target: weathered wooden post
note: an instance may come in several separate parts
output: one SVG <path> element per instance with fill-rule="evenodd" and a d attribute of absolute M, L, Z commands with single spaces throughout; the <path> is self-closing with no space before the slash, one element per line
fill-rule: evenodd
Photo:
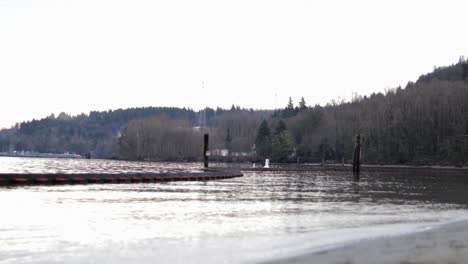
<path fill-rule="evenodd" d="M 204 148 L 203 152 L 204 160 L 204 167 L 207 168 L 208 168 L 208 153 L 207 155 L 208 150 L 209 138 L 209 134 L 204 134 Z"/>
<path fill-rule="evenodd" d="M 360 171 L 360 165 L 361 153 L 361 149 L 360 134 L 357 134 L 356 139 L 354 152 L 353 159 L 353 173 L 358 176 Z"/>

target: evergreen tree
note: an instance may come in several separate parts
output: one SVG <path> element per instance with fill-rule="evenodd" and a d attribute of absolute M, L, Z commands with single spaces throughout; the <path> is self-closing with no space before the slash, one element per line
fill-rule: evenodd
<path fill-rule="evenodd" d="M 287 105 L 286 109 L 293 109 L 294 107 L 294 105 L 291 97 L 289 97 L 288 105 Z"/>
<path fill-rule="evenodd" d="M 257 134 L 255 142 L 256 146 L 257 156 L 263 158 L 269 158 L 269 157 L 271 153 L 271 136 L 270 129 L 266 120 L 263 120 L 257 131 Z"/>
<path fill-rule="evenodd" d="M 294 105 L 291 97 L 289 97 L 289 99 L 288 103 L 286 107 L 283 111 L 282 115 L 284 118 L 288 118 L 294 116 L 296 113 L 296 108 L 295 110 Z"/>
<path fill-rule="evenodd" d="M 280 162 L 286 162 L 293 151 L 293 142 L 291 137 L 284 122 L 285 121 L 280 120 L 277 125 L 275 129 L 275 133 L 272 139 L 272 153 L 271 157 L 273 161 Z"/>
<path fill-rule="evenodd" d="M 299 110 L 302 110 L 300 111 L 307 109 L 307 107 L 304 97 L 301 97 L 301 101 L 299 103 Z"/>
<path fill-rule="evenodd" d="M 285 122 L 282 120 L 280 120 L 277 125 L 275 129 L 275 133 L 273 134 L 277 135 L 283 132 L 288 129 L 287 128 Z"/>

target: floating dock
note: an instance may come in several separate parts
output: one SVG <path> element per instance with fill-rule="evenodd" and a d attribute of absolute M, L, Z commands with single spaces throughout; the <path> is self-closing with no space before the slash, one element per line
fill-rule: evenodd
<path fill-rule="evenodd" d="M 160 182 L 179 181 L 199 181 L 218 180 L 238 177 L 242 177 L 243 175 L 240 170 L 211 168 L 198 172 L 156 173 L 149 172 L 147 173 L 65 173 L 0 173 L 0 185 L 16 185 L 45 184 L 47 185 L 60 184 L 67 184 L 120 183 Z"/>

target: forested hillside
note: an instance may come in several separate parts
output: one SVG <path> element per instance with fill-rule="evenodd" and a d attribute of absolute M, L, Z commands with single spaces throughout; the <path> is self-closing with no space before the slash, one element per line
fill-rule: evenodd
<path fill-rule="evenodd" d="M 202 152 L 203 133 L 210 133 L 210 148 L 214 150 L 217 149 L 227 149 L 231 152 L 251 152 L 255 139 L 258 127 L 262 120 L 269 119 L 274 111 L 262 110 L 242 109 L 238 107 L 233 107 L 229 110 L 219 109 L 215 110 L 207 108 L 198 112 L 197 115 L 198 122 L 194 123 L 187 119 L 183 118 L 170 118 L 165 115 L 157 115 L 150 118 L 134 120 L 122 131 L 122 135 L 119 139 L 119 157 L 126 159 L 136 160 L 192 160 L 201 158 Z"/>
<path fill-rule="evenodd" d="M 96 157 L 114 157 L 133 160 L 193 160 L 201 157 L 202 133 L 210 133 L 210 149 L 215 150 L 227 149 L 230 154 L 247 156 L 251 159 L 268 158 L 280 162 L 315 161 L 327 160 L 332 161 L 351 160 L 355 134 L 360 133 L 362 137 L 364 162 L 394 164 L 464 164 L 468 153 L 468 81 L 468 63 L 462 57 L 457 64 L 445 67 L 435 68 L 433 72 L 423 75 L 415 82 L 380 93 L 354 98 L 350 101 L 332 102 L 324 106 L 308 106 L 302 97 L 297 104 L 291 98 L 284 109 L 273 110 L 257 110 L 234 107 L 230 109 L 206 109 L 196 112 L 190 109 L 149 107 L 101 112 L 92 112 L 88 115 L 71 116 L 62 114 L 19 124 L 12 128 L 0 132 L 0 151 L 17 150 L 59 153 L 67 152 L 85 155 L 91 152 Z"/>
<path fill-rule="evenodd" d="M 57 116 L 51 115 L 42 119 L 19 123 L 10 129 L 0 131 L 0 152 L 15 151 L 32 151 L 46 153 L 64 153 L 66 152 L 87 155 L 91 154 L 93 157 L 108 158 L 115 156 L 116 139 L 120 134 L 121 129 L 126 127 L 129 121 L 135 119 L 148 117 L 160 114 L 164 114 L 173 118 L 183 118 L 194 122 L 196 114 L 193 110 L 189 109 L 158 107 L 148 107 L 144 108 L 120 109 L 101 112 L 92 111 L 89 115 L 83 114 L 77 116 L 73 116 L 63 113 Z"/>
<path fill-rule="evenodd" d="M 290 99 L 286 107 L 274 111 L 271 116 L 255 115 L 256 111 L 250 111 L 239 109 L 231 109 L 212 119 L 205 131 L 210 133 L 212 140 L 211 147 L 215 149 L 225 148 L 232 152 L 251 153 L 255 147 L 255 158 L 270 158 L 274 161 L 285 162 L 330 160 L 334 161 L 351 160 L 355 134 L 362 134 L 364 162 L 387 164 L 453 164 L 458 165 L 466 162 L 468 134 L 468 63 L 462 58 L 458 63 L 450 66 L 437 68 L 431 73 L 423 75 L 415 82 L 410 82 L 403 88 L 399 86 L 384 93 L 376 93 L 369 96 L 357 97 L 349 102 L 332 102 L 324 106 L 308 106 L 302 97 L 297 105 Z M 153 152 L 159 144 L 156 139 L 142 135 L 154 135 L 162 129 L 155 126 L 151 127 L 151 123 L 156 124 L 162 122 L 155 119 L 149 119 L 130 124 L 120 140 L 120 155 L 126 158 L 135 159 L 139 158 L 160 159 L 165 157 L 162 151 Z M 193 140 L 197 142 L 190 151 L 172 149 L 179 158 L 196 156 L 201 146 L 201 131 L 190 131 L 186 125 L 185 133 L 193 135 Z M 165 137 L 177 134 L 168 130 Z M 176 146 L 178 141 L 173 138 L 172 146 Z"/>
<path fill-rule="evenodd" d="M 132 130 L 133 126 L 146 123 L 151 120 L 165 119 L 157 130 L 170 129 L 174 126 L 182 124 L 188 128 L 191 132 L 198 127 L 214 127 L 221 128 L 232 126 L 232 134 L 235 138 L 232 143 L 233 150 L 240 150 L 245 148 L 255 136 L 255 132 L 260 121 L 271 116 L 272 111 L 253 110 L 242 109 L 238 106 L 233 106 L 228 110 L 219 108 L 215 109 L 207 108 L 201 111 L 195 111 L 191 109 L 171 107 L 151 107 L 111 110 L 100 112 L 94 111 L 90 113 L 73 116 L 63 113 L 57 116 L 51 115 L 42 119 L 18 123 L 14 127 L 0 131 L 0 152 L 19 151 L 30 151 L 44 153 L 75 153 L 85 156 L 90 155 L 97 158 L 109 158 L 124 157 L 132 159 L 191 159 L 192 155 L 177 152 L 179 155 L 169 155 L 169 151 L 148 157 L 148 153 L 154 153 L 154 150 L 149 151 L 141 149 L 147 154 L 138 153 L 134 156 L 118 150 L 125 149 L 125 145 L 119 146 L 119 140 L 121 134 L 128 135 Z M 143 144 L 147 147 L 155 145 L 158 139 L 154 135 L 160 135 L 159 131 L 151 131 L 151 142 Z M 171 140 L 174 149 L 182 142 L 172 140 L 178 135 L 172 130 Z M 145 128 L 141 135 L 147 134 L 149 127 Z M 213 133 L 212 142 L 216 142 L 216 137 Z M 200 151 L 198 148 L 197 155 Z"/>

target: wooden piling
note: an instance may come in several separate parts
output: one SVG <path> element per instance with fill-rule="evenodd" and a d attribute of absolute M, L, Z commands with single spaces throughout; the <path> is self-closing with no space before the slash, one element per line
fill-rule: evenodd
<path fill-rule="evenodd" d="M 203 151 L 204 163 L 204 167 L 207 168 L 208 168 L 208 156 L 207 154 L 208 150 L 209 138 L 209 134 L 204 134 L 204 147 Z"/>
<path fill-rule="evenodd" d="M 356 137 L 355 147 L 354 151 L 353 160 L 353 171 L 354 175 L 358 176 L 360 171 L 360 167 L 361 161 L 360 162 L 361 156 L 361 148 L 360 135 L 359 133 Z"/>

